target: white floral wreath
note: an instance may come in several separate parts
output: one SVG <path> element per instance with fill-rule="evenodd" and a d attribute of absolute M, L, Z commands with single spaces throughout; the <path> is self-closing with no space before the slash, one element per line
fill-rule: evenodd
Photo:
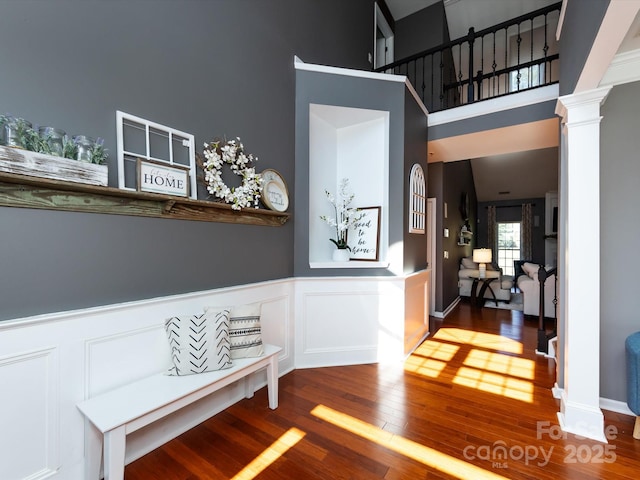
<path fill-rule="evenodd" d="M 204 149 L 203 154 L 206 160 L 201 164 L 204 171 L 204 180 L 209 193 L 231 204 L 234 210 L 240 210 L 244 207 L 249 207 L 253 205 L 257 209 L 262 190 L 262 177 L 255 172 L 255 168 L 251 166 L 251 162 L 259 160 L 251 154 L 247 155 L 244 152 L 244 147 L 238 136 L 237 139 L 223 142 L 217 141 L 210 143 L 204 143 Z M 229 165 L 232 171 L 237 175 L 242 176 L 242 184 L 234 188 L 229 188 L 222 179 L 222 168 L 225 163 Z"/>

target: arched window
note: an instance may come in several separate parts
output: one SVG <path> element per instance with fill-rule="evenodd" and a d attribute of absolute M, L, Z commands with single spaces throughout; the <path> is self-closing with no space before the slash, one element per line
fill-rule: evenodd
<path fill-rule="evenodd" d="M 426 189 L 424 172 L 420 164 L 414 164 L 411 170 L 410 177 L 409 206 L 409 233 L 425 234 L 425 223 L 426 215 L 425 211 L 426 197 Z"/>

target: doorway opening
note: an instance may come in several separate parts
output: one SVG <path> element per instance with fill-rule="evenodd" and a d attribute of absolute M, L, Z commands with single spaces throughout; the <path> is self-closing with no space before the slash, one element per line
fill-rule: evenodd
<path fill-rule="evenodd" d="M 374 36 L 374 54 L 373 58 L 374 62 L 374 69 L 394 62 L 394 34 L 387 20 L 381 10 L 377 2 L 375 4 L 374 19 L 375 23 Z"/>

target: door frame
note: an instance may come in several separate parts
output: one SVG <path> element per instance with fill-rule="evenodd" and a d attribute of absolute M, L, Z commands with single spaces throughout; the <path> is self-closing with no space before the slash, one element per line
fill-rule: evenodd
<path fill-rule="evenodd" d="M 437 220 L 435 215 L 437 202 L 435 197 L 429 197 L 427 200 L 427 208 L 426 213 L 427 217 L 426 221 L 427 247 L 427 268 L 431 270 L 431 280 L 430 284 L 431 288 L 431 296 L 429 310 L 430 315 L 435 315 L 436 282 L 435 279 L 437 252 L 436 238 Z"/>
<path fill-rule="evenodd" d="M 373 69 L 392 63 L 394 59 L 394 33 L 376 1 L 374 7 L 374 25 L 373 44 L 374 48 L 373 57 Z M 384 55 L 384 60 L 382 64 L 378 59 L 379 51 L 381 48 L 385 48 Z M 381 31 L 384 37 L 384 42 L 378 42 L 377 33 L 378 28 Z"/>

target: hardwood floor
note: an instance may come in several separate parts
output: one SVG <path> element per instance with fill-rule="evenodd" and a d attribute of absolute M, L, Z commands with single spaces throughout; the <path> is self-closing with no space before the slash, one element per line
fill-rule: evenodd
<path fill-rule="evenodd" d="M 412 479 L 637 479 L 640 475 L 640 442 L 632 439 L 633 418 L 605 411 L 605 419 L 610 439 L 608 445 L 561 433 L 557 420 L 558 403 L 549 392 L 555 379 L 554 361 L 535 355 L 536 321 L 517 312 L 485 308 L 475 309 L 462 302 L 403 365 L 365 365 L 297 370 L 281 378 L 279 408 L 273 412 L 267 408 L 266 388 L 261 389 L 254 398 L 242 401 L 126 467 L 126 480 L 219 479 Z"/>

